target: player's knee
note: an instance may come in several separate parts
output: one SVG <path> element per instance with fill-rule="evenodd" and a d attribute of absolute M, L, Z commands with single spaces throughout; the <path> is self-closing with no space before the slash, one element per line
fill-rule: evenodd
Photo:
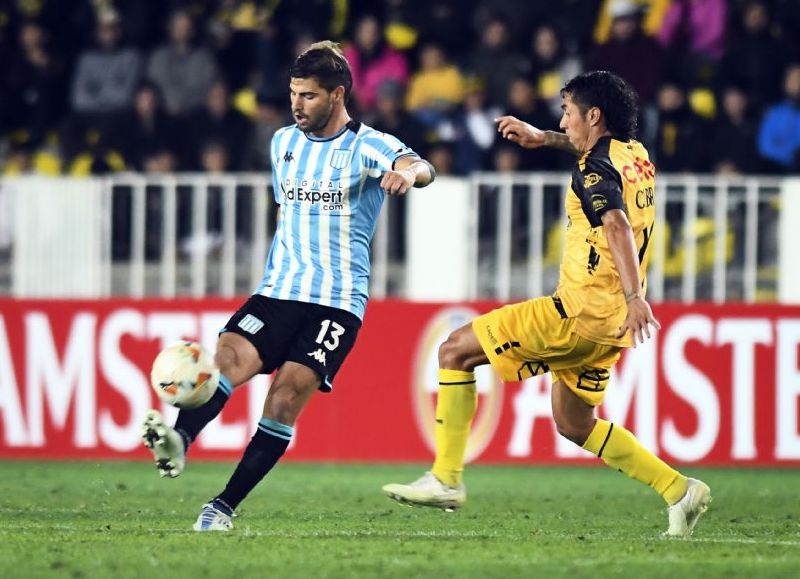
<path fill-rule="evenodd" d="M 594 421 L 590 422 L 580 421 L 563 416 L 554 415 L 554 420 L 558 434 L 579 446 L 583 446 L 592 431 Z"/>
<path fill-rule="evenodd" d="M 438 352 L 438 356 L 439 368 L 454 370 L 461 370 L 468 371 L 472 369 L 465 367 L 466 357 L 461 346 L 461 341 L 456 333 L 451 333 L 445 342 L 440 345 Z"/>
<path fill-rule="evenodd" d="M 217 348 L 214 357 L 215 364 L 220 370 L 220 372 L 230 378 L 239 364 L 238 363 L 238 358 L 235 348 L 226 345 L 222 345 Z"/>
<path fill-rule="evenodd" d="M 296 418 L 302 408 L 302 397 L 300 391 L 290 386 L 285 386 L 274 389 L 274 384 L 269 393 L 265 407 L 267 417 L 282 424 L 293 425 Z"/>

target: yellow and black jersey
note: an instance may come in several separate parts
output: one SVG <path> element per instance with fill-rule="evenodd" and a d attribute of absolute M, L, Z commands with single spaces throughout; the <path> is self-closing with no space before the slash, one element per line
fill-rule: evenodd
<path fill-rule="evenodd" d="M 602 137 L 593 148 L 581 157 L 573 170 L 570 186 L 566 199 L 566 210 L 568 221 L 565 247 L 560 270 L 560 280 L 555 296 L 563 317 L 577 317 L 576 334 L 598 343 L 623 346 L 631 345 L 630 336 L 619 339 L 615 337 L 624 321 L 627 310 L 620 279 L 603 230 L 601 217 L 607 210 L 620 209 L 626 212 L 635 237 L 643 283 L 642 292 L 646 290 L 645 273 L 649 257 L 655 214 L 655 169 L 645 148 L 635 140 L 624 141 L 609 137 Z"/>

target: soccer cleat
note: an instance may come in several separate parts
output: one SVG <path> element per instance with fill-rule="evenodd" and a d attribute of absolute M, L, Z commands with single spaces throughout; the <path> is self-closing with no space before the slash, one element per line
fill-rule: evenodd
<path fill-rule="evenodd" d="M 146 415 L 142 427 L 142 439 L 146 447 L 151 450 L 155 459 L 157 468 L 162 477 L 175 478 L 183 472 L 185 464 L 185 453 L 183 439 L 174 429 L 166 425 L 161 414 L 155 410 L 149 410 Z"/>
<path fill-rule="evenodd" d="M 213 531 L 229 531 L 233 529 L 232 517 L 236 516 L 224 506 L 219 504 L 215 500 L 204 505 L 198 518 L 193 526 L 193 530 L 198 532 Z"/>
<path fill-rule="evenodd" d="M 454 488 L 444 484 L 431 472 L 426 472 L 422 477 L 409 484 L 388 484 L 382 487 L 383 492 L 390 498 L 407 505 L 441 508 L 448 512 L 452 512 L 463 505 L 466 501 L 466 491 L 463 483 Z"/>
<path fill-rule="evenodd" d="M 687 491 L 680 500 L 668 508 L 669 527 L 664 536 L 673 537 L 689 537 L 701 515 L 706 511 L 712 499 L 709 486 L 697 479 L 688 478 Z"/>

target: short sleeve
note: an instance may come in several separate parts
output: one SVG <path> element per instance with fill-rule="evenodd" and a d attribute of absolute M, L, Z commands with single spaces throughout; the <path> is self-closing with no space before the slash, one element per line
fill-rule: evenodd
<path fill-rule="evenodd" d="M 587 159 L 586 163 L 579 173 L 582 181 L 577 188 L 580 192 L 580 196 L 583 209 L 592 227 L 597 227 L 603 224 L 601 218 L 606 211 L 613 209 L 625 209 L 622 193 L 622 187 L 620 175 L 610 164 Z"/>
<path fill-rule="evenodd" d="M 416 156 L 415 152 L 401 141 L 391 134 L 375 131 L 365 137 L 361 147 L 362 155 L 365 167 L 371 170 L 377 170 L 382 173 L 393 169 L 395 161 L 400 157 L 409 156 Z"/>

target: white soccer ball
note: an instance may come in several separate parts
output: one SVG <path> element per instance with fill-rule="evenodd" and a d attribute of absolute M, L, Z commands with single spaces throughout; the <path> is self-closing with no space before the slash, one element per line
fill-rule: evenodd
<path fill-rule="evenodd" d="M 188 341 L 178 341 L 169 345 L 160 352 L 154 360 L 151 372 L 151 384 L 158 396 L 163 402 L 179 408 L 196 408 L 204 404 L 212 397 L 218 386 L 219 380 L 219 369 L 214 365 L 212 357 L 199 343 Z"/>

